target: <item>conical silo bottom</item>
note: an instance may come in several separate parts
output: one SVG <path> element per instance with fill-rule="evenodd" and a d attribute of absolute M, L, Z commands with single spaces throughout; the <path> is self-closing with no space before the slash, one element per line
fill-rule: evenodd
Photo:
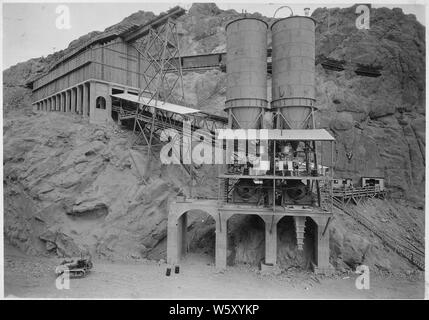
<path fill-rule="evenodd" d="M 249 107 L 236 107 L 232 109 L 232 113 L 234 117 L 234 122 L 233 129 L 259 129 L 261 123 L 262 117 L 261 112 L 261 108 Z"/>
<path fill-rule="evenodd" d="M 286 107 L 281 109 L 281 113 L 286 120 L 286 124 L 289 129 L 303 129 L 307 128 L 308 123 L 310 118 L 311 118 L 310 115 L 312 111 L 312 107 L 300 106 L 289 106 L 291 107 Z"/>

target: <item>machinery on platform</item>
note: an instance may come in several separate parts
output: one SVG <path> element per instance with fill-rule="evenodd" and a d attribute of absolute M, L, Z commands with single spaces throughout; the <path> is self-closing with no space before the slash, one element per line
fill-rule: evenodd
<path fill-rule="evenodd" d="M 260 139 L 248 138 L 245 143 L 239 143 L 234 135 L 227 139 L 235 140 L 232 164 L 228 165 L 224 173 L 219 176 L 224 180 L 223 202 L 233 204 L 245 204 L 261 207 L 273 207 L 273 210 L 301 209 L 331 212 L 332 205 L 329 200 L 332 188 L 333 137 L 325 130 L 316 128 L 314 114 L 316 110 L 315 103 L 315 23 L 312 18 L 305 16 L 293 16 L 277 20 L 271 25 L 272 37 L 272 80 L 271 105 L 267 99 L 267 25 L 264 21 L 254 18 L 242 18 L 232 21 L 226 26 L 227 40 L 226 70 L 227 74 L 227 99 L 225 103 L 225 110 L 228 114 L 229 128 L 236 130 L 267 130 L 266 142 Z M 262 160 L 264 153 L 267 159 Z"/>
<path fill-rule="evenodd" d="M 169 208 L 167 246 L 167 262 L 175 265 L 187 251 L 186 229 L 188 225 L 187 214 L 193 210 L 204 210 L 216 221 L 216 269 L 226 268 L 228 253 L 228 219 L 237 214 L 258 216 L 263 220 L 265 229 L 265 256 L 260 269 L 274 267 L 277 262 L 277 227 L 280 220 L 287 215 L 294 224 L 297 250 L 302 252 L 309 244 L 313 255 L 309 261 L 316 273 L 328 273 L 333 269 L 329 262 L 329 225 L 332 218 L 333 199 L 332 194 L 334 138 L 327 130 L 316 127 L 315 111 L 315 21 L 307 16 L 293 16 L 275 20 L 270 26 L 261 19 L 244 16 L 226 24 L 226 38 L 227 42 L 226 61 L 227 85 L 225 107 L 227 115 L 227 128 L 215 129 L 215 162 L 219 170 L 219 196 L 217 200 L 186 198 L 181 197 L 171 204 Z M 267 72 L 267 38 L 269 26 L 272 34 L 271 67 L 271 96 L 267 91 L 269 78 Z M 306 232 L 311 232 L 307 239 Z"/>
<path fill-rule="evenodd" d="M 359 188 L 374 189 L 374 191 L 382 192 L 386 191 L 385 189 L 385 185 L 384 178 L 380 177 L 361 177 L 360 180 L 360 184 L 355 185 L 354 183 L 353 185 L 353 180 L 350 178 L 335 178 L 333 181 L 333 188 L 336 189 L 354 189 Z"/>

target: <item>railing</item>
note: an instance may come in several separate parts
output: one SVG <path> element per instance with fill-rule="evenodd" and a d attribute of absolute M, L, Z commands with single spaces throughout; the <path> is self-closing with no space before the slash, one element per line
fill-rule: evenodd
<path fill-rule="evenodd" d="M 334 188 L 333 191 L 333 196 L 336 197 L 342 197 L 361 196 L 370 196 L 379 194 L 383 194 L 386 192 L 383 190 L 381 190 L 379 186 L 367 186 L 363 187 L 359 187 L 339 188 Z"/>

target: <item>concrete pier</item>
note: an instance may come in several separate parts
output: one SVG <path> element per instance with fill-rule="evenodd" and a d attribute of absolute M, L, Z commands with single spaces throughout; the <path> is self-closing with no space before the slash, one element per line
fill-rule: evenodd
<path fill-rule="evenodd" d="M 227 209 L 219 205 L 218 201 L 212 200 L 202 200 L 190 199 L 182 202 L 171 202 L 168 217 L 167 254 L 167 262 L 170 264 L 178 264 L 187 251 L 187 243 L 186 236 L 188 215 L 190 211 L 195 210 L 203 211 L 209 214 L 216 222 L 215 259 L 216 269 L 221 270 L 227 268 L 228 237 L 227 239 L 229 218 L 236 214 L 243 214 L 241 205 L 239 210 L 234 210 L 233 206 L 229 205 Z M 320 273 L 324 273 L 332 271 L 332 267 L 329 263 L 329 228 L 328 219 L 332 215 L 314 212 L 308 216 L 304 213 L 300 215 L 288 213 L 281 213 L 269 214 L 268 210 L 265 212 L 260 208 L 258 213 L 247 210 L 247 214 L 255 214 L 260 216 L 265 224 L 265 264 L 275 266 L 277 263 L 277 229 L 278 223 L 284 216 L 293 216 L 297 238 L 297 250 L 303 250 L 305 234 L 305 227 L 306 219 L 312 219 L 318 227 L 315 236 L 315 258 L 313 262 L 314 271 Z"/>

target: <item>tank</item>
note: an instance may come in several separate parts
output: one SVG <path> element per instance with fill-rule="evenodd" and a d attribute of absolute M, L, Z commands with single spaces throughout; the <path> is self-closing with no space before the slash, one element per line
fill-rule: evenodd
<path fill-rule="evenodd" d="M 312 18 L 303 16 L 292 16 L 275 21 L 271 26 L 272 34 L 272 97 L 271 108 L 275 110 L 279 110 L 286 120 L 280 126 L 280 128 L 298 129 L 303 129 L 307 127 L 310 113 L 314 107 L 315 97 L 315 22 Z"/>
<path fill-rule="evenodd" d="M 254 18 L 241 18 L 228 23 L 226 27 L 227 47 L 226 67 L 227 77 L 227 89 L 225 107 L 226 111 L 230 110 L 233 116 L 229 127 L 235 129 L 239 128 L 246 129 L 257 129 L 261 128 L 262 122 L 261 112 L 268 106 L 267 97 L 267 32 L 268 26 L 264 21 Z"/>

